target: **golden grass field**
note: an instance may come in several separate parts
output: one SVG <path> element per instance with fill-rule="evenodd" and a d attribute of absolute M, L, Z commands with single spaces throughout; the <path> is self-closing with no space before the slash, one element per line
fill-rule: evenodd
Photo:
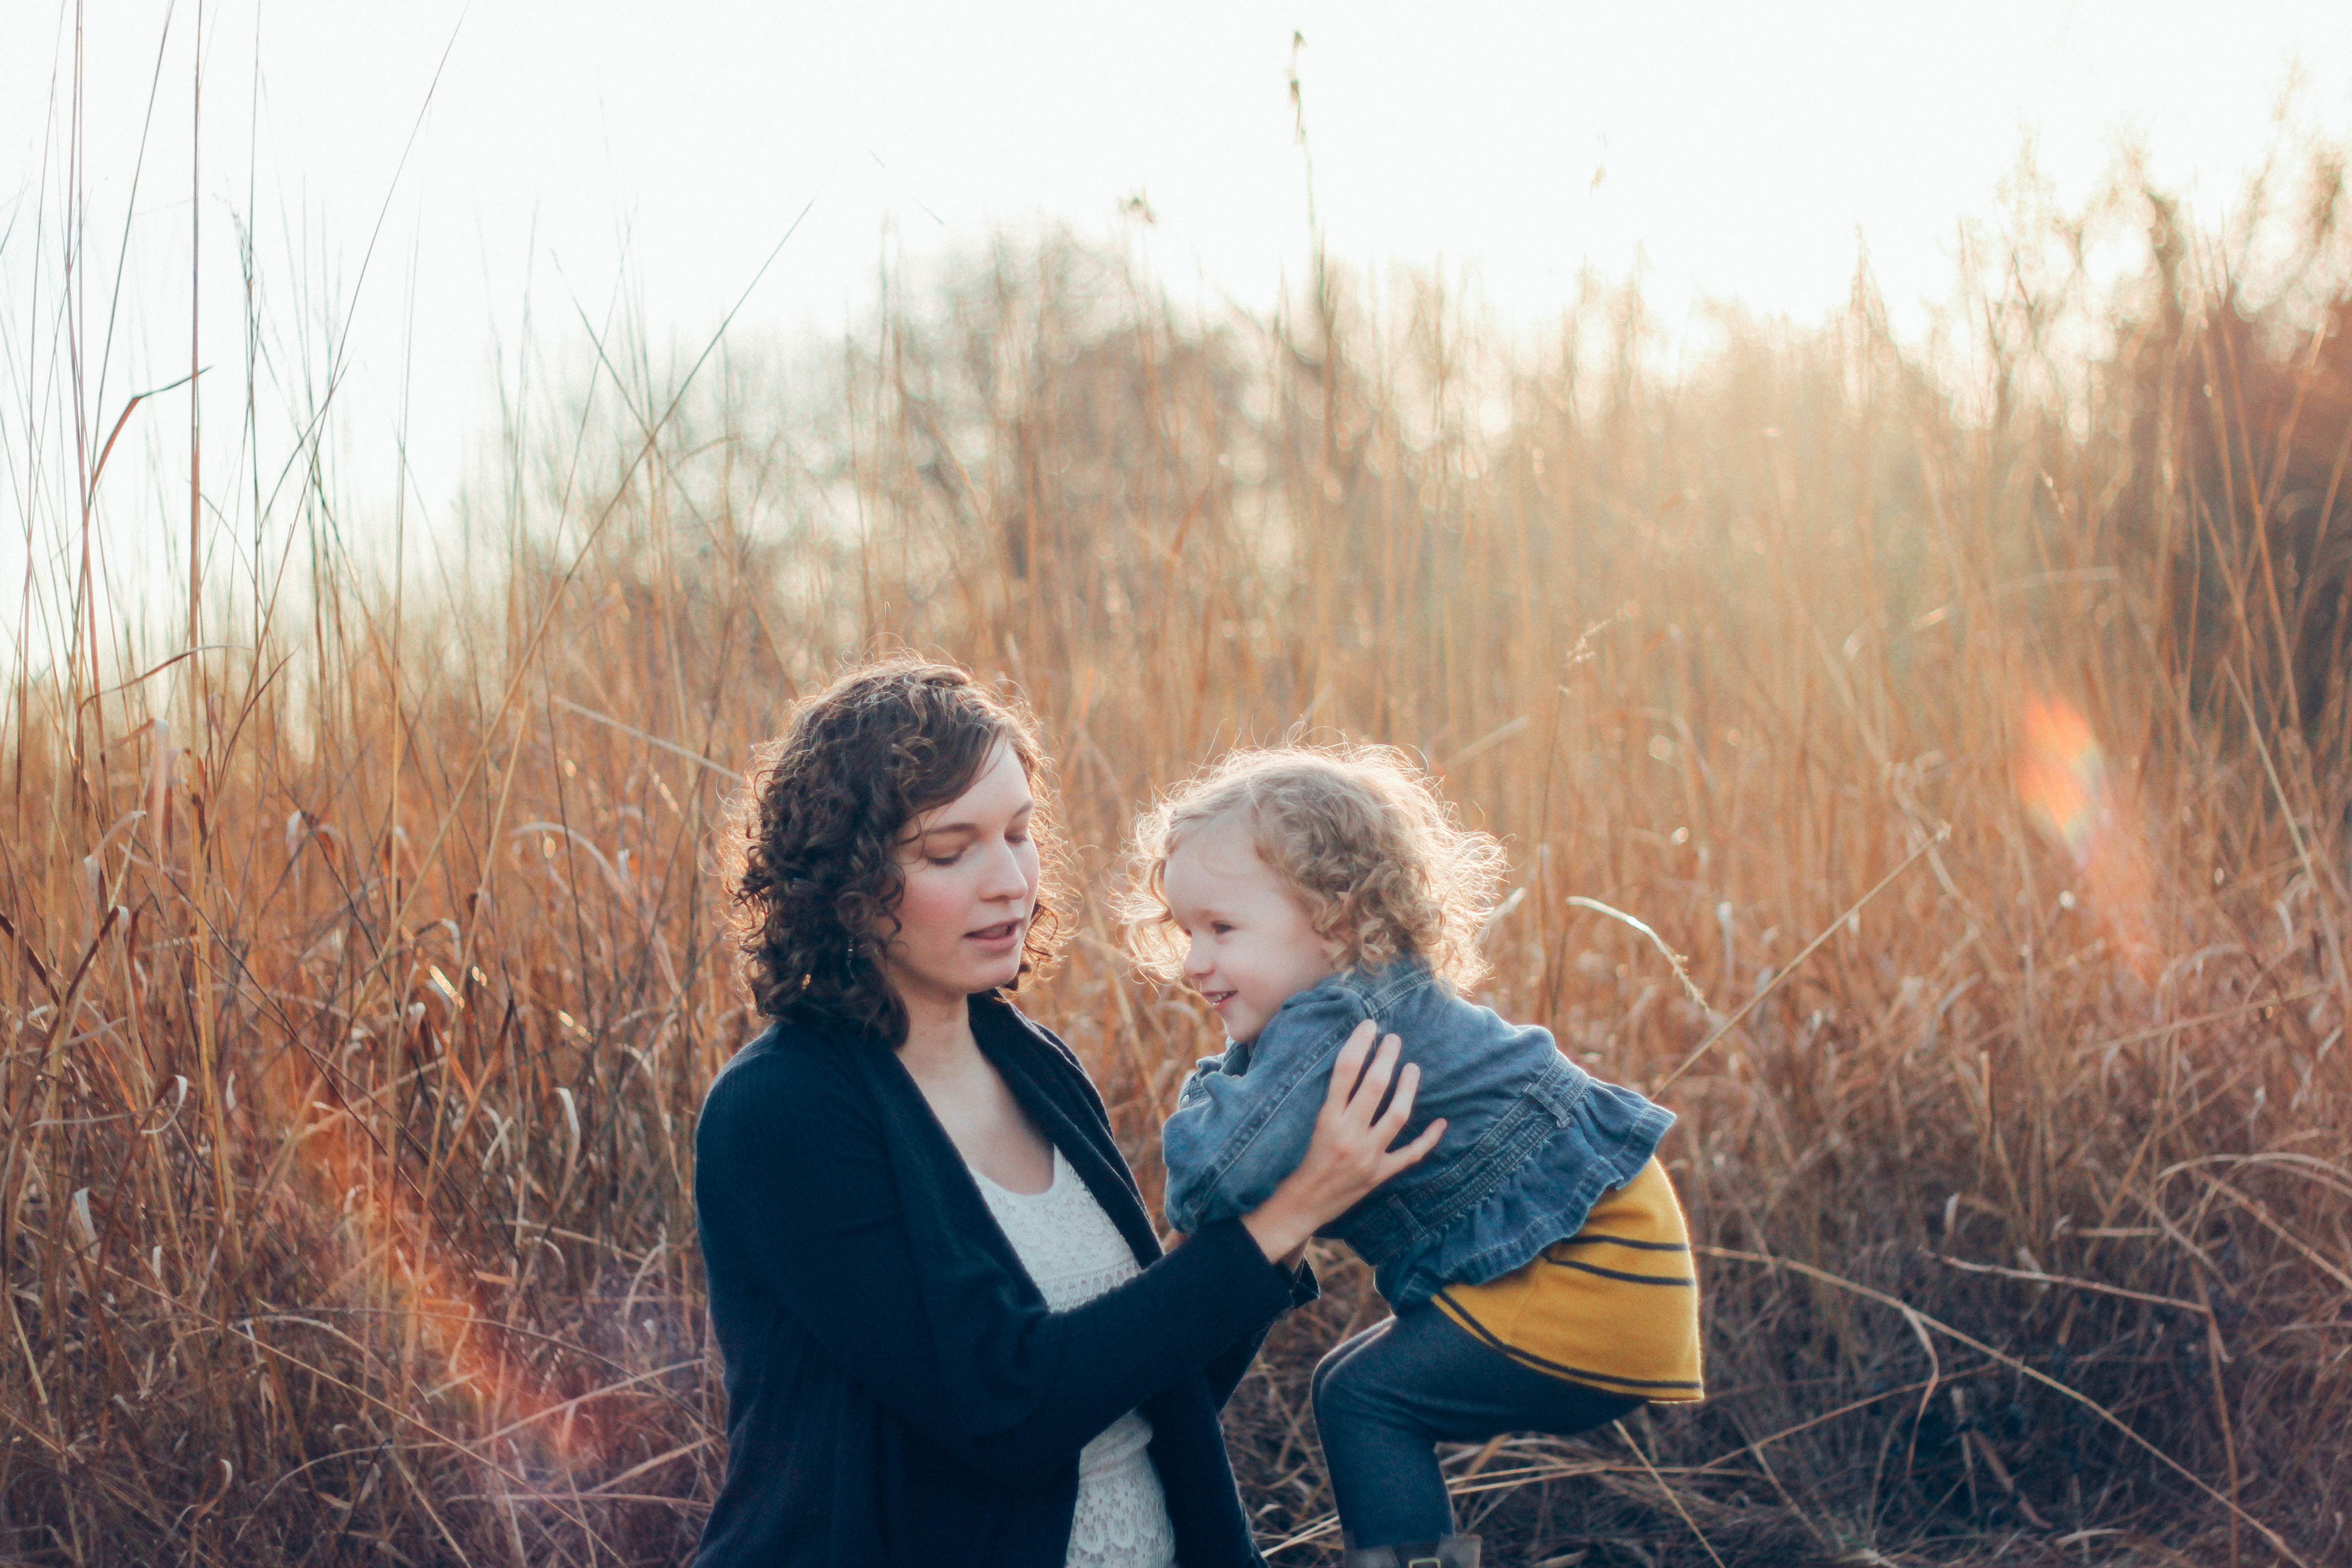
<path fill-rule="evenodd" d="M 2303 1563 L 2352 1561 L 2352 1069 L 2346 1051 L 2352 363 L 2332 194 L 2266 268 L 2128 190 L 2105 220 L 2147 247 L 2145 275 L 2112 297 L 2086 283 L 2058 229 L 1990 246 L 1939 355 L 1894 341 L 1870 292 L 1817 329 L 1723 317 L 1701 351 L 1665 355 L 1634 290 L 1591 289 L 1550 333 L 1514 339 L 1433 284 L 1318 275 L 1276 320 L 1180 310 L 1118 253 L 1047 238 L 908 288 L 821 374 L 721 353 L 690 384 L 612 341 L 564 404 L 523 407 L 431 572 L 387 573 L 325 485 L 207 474 L 223 507 L 295 551 L 207 580 L 198 656 L 150 672 L 188 638 L 76 612 L 73 656 L 17 665 L 1 746 L 0 1563 L 674 1564 L 688 1552 L 722 1464 L 723 1397 L 704 1316 L 688 1184 L 697 1104 L 714 1070 L 757 1026 L 734 973 L 716 825 L 748 750 L 847 657 L 903 645 L 956 658 L 1026 695 L 1053 751 L 1081 906 L 1066 963 L 1022 997 L 1087 1060 L 1150 1192 L 1160 1112 L 1215 1031 L 1191 1000 L 1133 977 L 1106 911 L 1116 848 L 1137 805 L 1224 745 L 1304 733 L 1407 746 L 1511 853 L 1510 899 L 1486 933 L 1494 1005 L 1680 1113 L 1664 1150 L 1702 1247 L 1711 1401 L 1578 1441 L 1505 1441 L 1448 1461 L 1499 1563 Z M 1381 1310 L 1361 1269 L 1331 1248 L 1323 1302 L 1283 1325 L 1230 1407 L 1235 1465 L 1276 1564 L 1338 1561 L 1304 1391 L 1320 1349 Z M 1685 958 L 1696 1000 L 1643 936 L 1571 897 L 1636 915 Z M 91 530 L 190 529 L 125 507 L 89 513 Z M 1661 1089 L 1687 1055 L 1769 986 L 1711 1051 Z M 37 563 L 70 603 L 78 562 Z"/>

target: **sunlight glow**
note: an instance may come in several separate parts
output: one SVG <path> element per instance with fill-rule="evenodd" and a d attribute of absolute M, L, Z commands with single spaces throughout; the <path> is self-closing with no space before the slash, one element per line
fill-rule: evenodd
<path fill-rule="evenodd" d="M 2153 951 L 2153 867 L 2136 810 L 2088 721 L 2063 699 L 2042 698 L 2026 703 L 2013 769 L 2015 787 L 2032 822 L 2067 853 L 2079 878 L 2080 898 L 2073 888 L 2061 891 L 2058 902 L 2063 910 L 2083 904 L 2128 963 L 2146 979 Z"/>
<path fill-rule="evenodd" d="M 432 1388 L 470 1408 L 467 1420 L 452 1422 L 446 1414 L 416 1412 L 446 1435 L 480 1433 L 467 1445 L 486 1468 L 485 1479 L 549 1485 L 560 1496 L 572 1473 L 591 1468 L 603 1452 L 592 1399 L 570 1400 L 510 1349 L 494 1300 L 515 1288 L 513 1277 L 484 1275 L 450 1258 L 407 1181 L 387 1173 L 375 1144 L 355 1132 L 350 1116 L 331 1111 L 299 1141 L 319 1205 L 345 1212 L 342 1234 L 352 1276 L 364 1282 L 360 1294 L 398 1315 L 408 1352 L 427 1364 L 410 1370 L 410 1386 Z M 420 1017 L 399 1030 L 418 1055 L 437 1054 L 429 1026 Z M 290 1071 L 279 1089 L 299 1088 Z M 290 1106 L 280 1105 L 278 1114 L 290 1120 Z"/>
<path fill-rule="evenodd" d="M 2069 850 L 2078 868 L 2088 869 L 2104 830 L 2111 824 L 2112 807 L 2105 753 L 2082 714 L 2060 700 L 2037 700 L 2028 703 L 2023 722 L 2024 739 L 2014 767 L 2017 791 L 2037 826 Z"/>

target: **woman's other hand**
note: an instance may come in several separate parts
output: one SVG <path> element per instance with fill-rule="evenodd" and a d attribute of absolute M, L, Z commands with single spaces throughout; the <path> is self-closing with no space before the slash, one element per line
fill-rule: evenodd
<path fill-rule="evenodd" d="M 1420 1072 L 1412 1063 L 1396 1072 L 1402 1041 L 1393 1034 L 1381 1039 L 1374 1053 L 1375 1024 L 1368 1019 L 1355 1029 L 1337 1058 L 1307 1152 L 1263 1205 L 1243 1216 L 1243 1222 L 1268 1258 L 1294 1268 L 1308 1237 L 1320 1226 L 1339 1216 L 1390 1177 L 1419 1162 L 1436 1145 L 1446 1126 L 1442 1119 L 1432 1122 L 1416 1139 L 1398 1149 L 1389 1147 L 1410 1119 Z"/>

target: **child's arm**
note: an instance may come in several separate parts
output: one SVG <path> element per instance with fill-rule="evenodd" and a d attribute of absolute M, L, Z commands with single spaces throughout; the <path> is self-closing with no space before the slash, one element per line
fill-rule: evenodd
<path fill-rule="evenodd" d="M 1368 1016 L 1358 999 L 1346 993 L 1313 993 L 1285 1004 L 1253 1044 L 1231 1046 L 1222 1057 L 1202 1059 L 1181 1091 L 1177 1109 L 1163 1126 L 1166 1216 L 1172 1228 L 1188 1233 L 1220 1219 L 1247 1213 L 1265 1202 L 1303 1157 L 1311 1141 L 1333 1063 L 1350 1034 Z"/>

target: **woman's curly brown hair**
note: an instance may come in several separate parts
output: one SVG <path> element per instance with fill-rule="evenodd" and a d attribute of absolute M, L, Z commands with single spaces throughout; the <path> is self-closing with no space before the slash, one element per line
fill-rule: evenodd
<path fill-rule="evenodd" d="M 1036 803 L 1030 827 L 1042 863 L 1039 893 L 1024 941 L 1023 976 L 1048 965 L 1060 935 L 1058 860 L 1046 761 L 1024 706 L 984 689 L 961 668 L 898 654 L 854 668 L 798 706 L 782 735 L 755 749 L 751 774 L 730 808 L 727 837 L 735 909 L 731 921 L 756 1007 L 769 1016 L 866 1032 L 894 1047 L 905 1039 L 908 1015 L 879 963 L 887 925 L 905 886 L 896 849 L 912 819 L 964 794 L 1002 744 L 1019 761 Z"/>
<path fill-rule="evenodd" d="M 1488 970 L 1476 943 L 1507 863 L 1502 847 L 1491 835 L 1461 826 L 1424 773 L 1393 748 L 1377 746 L 1291 747 L 1231 752 L 1167 795 L 1139 820 L 1130 840 L 1129 885 L 1122 904 L 1130 952 L 1140 968 L 1165 981 L 1181 977 L 1184 938 L 1171 919 L 1163 887 L 1167 860 L 1189 834 L 1232 815 L 1248 820 L 1259 859 L 1289 887 L 1319 935 L 1339 944 L 1343 968 L 1375 968 L 1404 956 L 1417 957 L 1459 989 L 1475 983 Z"/>

